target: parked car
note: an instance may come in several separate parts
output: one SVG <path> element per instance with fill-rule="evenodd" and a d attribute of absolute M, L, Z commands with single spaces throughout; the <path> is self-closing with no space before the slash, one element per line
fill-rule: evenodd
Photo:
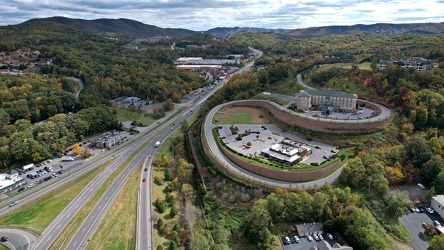
<path fill-rule="evenodd" d="M 313 238 L 317 241 L 319 241 L 319 236 L 318 238 L 317 234 L 313 234 Z"/>
<path fill-rule="evenodd" d="M 434 210 L 432 208 L 426 207 L 426 210 L 431 214 L 435 213 L 434 212 Z"/>
<path fill-rule="evenodd" d="M 419 213 L 421 211 L 417 208 L 419 207 L 414 207 L 415 212 Z"/>
<path fill-rule="evenodd" d="M 437 221 L 436 220 L 432 223 L 437 227 L 441 227 L 441 224 Z"/>
<path fill-rule="evenodd" d="M 2 242 L 4 242 L 8 241 L 8 237 L 4 236 L 2 236 L 1 239 Z"/>
<path fill-rule="evenodd" d="M 326 234 L 329 239 L 332 240 L 333 240 L 333 236 L 329 233 Z"/>
<path fill-rule="evenodd" d="M 307 235 L 307 238 L 310 242 L 314 240 L 313 239 L 310 235 Z"/>
<path fill-rule="evenodd" d="M 18 189 L 17 192 L 20 192 L 26 189 L 25 187 L 22 187 Z"/>
<path fill-rule="evenodd" d="M 287 243 L 286 237 L 282 236 L 281 238 L 282 242 L 284 245 L 288 245 L 290 243 Z"/>
<path fill-rule="evenodd" d="M 318 236 L 320 240 L 324 240 L 323 236 L 321 236 L 323 235 L 319 233 Z"/>
<path fill-rule="evenodd" d="M 422 189 L 425 189 L 425 186 L 420 183 L 418 183 L 417 186 Z"/>
<path fill-rule="evenodd" d="M 300 242 L 300 238 L 299 240 L 298 236 L 294 236 L 295 242 L 298 243 Z"/>

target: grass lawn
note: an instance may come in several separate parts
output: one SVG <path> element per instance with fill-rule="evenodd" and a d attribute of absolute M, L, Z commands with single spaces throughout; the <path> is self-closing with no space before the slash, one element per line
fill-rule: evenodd
<path fill-rule="evenodd" d="M 325 69 L 325 70 L 329 69 L 333 67 L 345 69 L 351 69 L 352 66 L 356 64 L 352 63 L 335 63 L 333 64 L 327 64 L 323 65 L 318 69 Z M 365 63 L 357 64 L 360 70 L 366 70 L 370 71 L 372 70 L 370 66 L 370 62 L 363 62 Z"/>
<path fill-rule="evenodd" d="M 2 244 L 0 244 L 0 250 L 8 250 L 11 249 Z"/>
<path fill-rule="evenodd" d="M 28 228 L 37 232 L 42 232 L 79 193 L 94 178 L 108 166 L 109 162 L 107 162 L 99 167 L 72 181 L 67 183 L 61 187 L 31 202 L 17 210 L 0 218 L 0 226 L 16 226 Z"/>
<path fill-rule="evenodd" d="M 136 242 L 135 240 L 137 216 L 137 201 L 140 184 L 140 174 L 142 166 L 141 164 L 136 170 L 131 173 L 122 189 L 117 196 L 112 206 L 106 216 L 107 219 L 103 220 L 88 245 L 87 249 L 114 249 L 118 250 L 123 249 L 134 249 Z"/>
<path fill-rule="evenodd" d="M 144 126 L 148 126 L 156 121 L 157 120 L 153 118 L 149 115 L 143 111 L 131 111 L 127 109 L 119 108 L 114 107 L 113 109 L 116 110 L 117 114 L 117 120 L 120 122 L 124 122 L 131 121 L 129 122 L 136 121 L 137 123 L 141 123 Z"/>
<path fill-rule="evenodd" d="M 232 113 L 231 115 L 224 119 L 219 122 L 219 124 L 252 124 L 252 113 L 240 112 L 238 113 Z"/>

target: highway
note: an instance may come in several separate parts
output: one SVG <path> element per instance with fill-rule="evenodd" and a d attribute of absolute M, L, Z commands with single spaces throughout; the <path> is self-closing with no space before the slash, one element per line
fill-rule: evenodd
<path fill-rule="evenodd" d="M 149 185 L 142 182 L 140 192 L 138 204 L 138 219 L 137 226 L 138 230 L 137 237 L 137 250 L 154 249 L 154 242 L 152 229 L 153 227 L 153 222 L 151 214 L 152 210 L 151 192 L 150 187 L 151 183 L 151 166 L 152 158 L 149 158 L 146 162 L 147 171 L 142 171 L 142 178 L 146 178 Z M 172 126 L 173 130 L 165 131 L 162 135 L 155 139 L 151 146 L 157 141 L 164 142 L 176 129 L 180 129 L 181 124 L 197 111 L 206 100 L 226 83 L 230 79 L 228 78 L 222 81 L 212 89 L 202 98 L 194 102 L 185 110 L 179 115 L 179 119 L 175 121 L 174 126 Z M 254 64 L 254 61 L 249 63 L 238 71 L 235 73 L 248 71 Z M 255 54 L 259 53 L 256 49 Z M 157 151 L 155 150 L 152 155 Z"/>
<path fill-rule="evenodd" d="M 180 113 L 177 120 L 172 120 L 158 127 L 146 134 L 140 135 L 141 139 L 134 139 L 130 142 L 124 144 L 120 150 L 114 149 L 113 153 L 102 159 L 98 159 L 90 166 L 86 167 L 64 178 L 65 182 L 76 178 L 92 168 L 97 166 L 112 158 L 114 160 L 106 170 L 98 175 L 93 181 L 78 194 L 75 198 L 56 218 L 45 230 L 39 240 L 35 249 L 48 249 L 57 237 L 64 229 L 69 222 L 74 218 L 76 214 L 104 182 L 129 156 L 144 144 L 147 140 L 154 139 L 147 147 L 142 150 L 111 186 L 84 222 L 79 230 L 69 243 L 66 249 L 78 249 L 85 248 L 88 241 L 112 204 L 118 192 L 124 184 L 127 177 L 142 161 L 147 155 L 153 155 L 157 152 L 153 145 L 157 140 L 162 142 L 170 136 L 172 132 L 178 128 L 182 122 L 189 118 L 195 111 L 199 109 L 203 102 L 225 83 L 228 79 L 215 87 L 202 98 L 190 104 L 191 105 Z M 151 199 L 141 199 L 139 208 L 138 227 L 140 229 L 137 243 L 140 249 L 150 249 L 153 245 L 151 228 L 152 230 L 151 215 Z M 30 192 L 19 194 L 13 200 L 19 200 L 20 206 L 64 184 L 60 181 L 48 186 L 34 192 L 32 195 L 24 196 Z M 141 191 L 139 197 L 150 197 L 150 190 L 149 186 L 152 182 L 148 181 L 141 184 Z M 249 69 L 255 62 L 251 62 L 239 71 L 243 72 Z M 0 212 L 2 214 L 17 208 L 4 207 Z M 142 172 L 143 178 L 149 178 L 150 171 Z M 151 166 L 151 157 L 145 161 L 146 166 Z M 158 137 L 154 137 L 159 131 L 163 131 Z M 15 246 L 19 247 L 25 245 L 23 242 Z"/>

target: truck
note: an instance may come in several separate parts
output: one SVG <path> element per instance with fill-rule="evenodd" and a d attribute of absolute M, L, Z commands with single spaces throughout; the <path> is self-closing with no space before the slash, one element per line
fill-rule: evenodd
<path fill-rule="evenodd" d="M 159 145 L 160 147 L 160 141 L 157 141 L 155 144 L 156 149 Z"/>
<path fill-rule="evenodd" d="M 35 166 L 32 162 L 31 164 L 26 165 L 21 168 L 25 171 L 29 170 L 34 169 Z"/>
<path fill-rule="evenodd" d="M 63 162 L 68 161 L 74 161 L 74 158 L 73 157 L 65 156 L 61 158 L 62 163 Z"/>

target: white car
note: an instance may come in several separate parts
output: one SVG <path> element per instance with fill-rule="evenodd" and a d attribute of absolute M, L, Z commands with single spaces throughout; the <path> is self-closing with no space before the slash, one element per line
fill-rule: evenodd
<path fill-rule="evenodd" d="M 319 241 L 319 236 L 318 238 L 317 234 L 313 234 L 313 238 L 317 241 Z"/>
<path fill-rule="evenodd" d="M 426 207 L 426 209 L 429 213 L 433 214 L 431 213 L 434 213 L 434 210 L 432 208 Z"/>
<path fill-rule="evenodd" d="M 298 243 L 300 242 L 300 238 L 299 240 L 298 236 L 294 236 L 295 241 Z"/>
<path fill-rule="evenodd" d="M 318 236 L 320 240 L 324 240 L 323 236 L 321 236 L 323 235 L 319 233 Z"/>
<path fill-rule="evenodd" d="M 314 240 L 313 239 L 310 235 L 307 235 L 307 238 L 310 242 Z"/>
<path fill-rule="evenodd" d="M 422 189 L 425 189 L 425 186 L 420 183 L 418 183 L 417 186 Z"/>
<path fill-rule="evenodd" d="M 289 237 L 285 237 L 285 238 L 287 242 L 287 244 L 291 244 L 291 241 Z"/>
<path fill-rule="evenodd" d="M 333 236 L 329 233 L 326 234 L 329 239 L 332 240 L 333 240 Z"/>

